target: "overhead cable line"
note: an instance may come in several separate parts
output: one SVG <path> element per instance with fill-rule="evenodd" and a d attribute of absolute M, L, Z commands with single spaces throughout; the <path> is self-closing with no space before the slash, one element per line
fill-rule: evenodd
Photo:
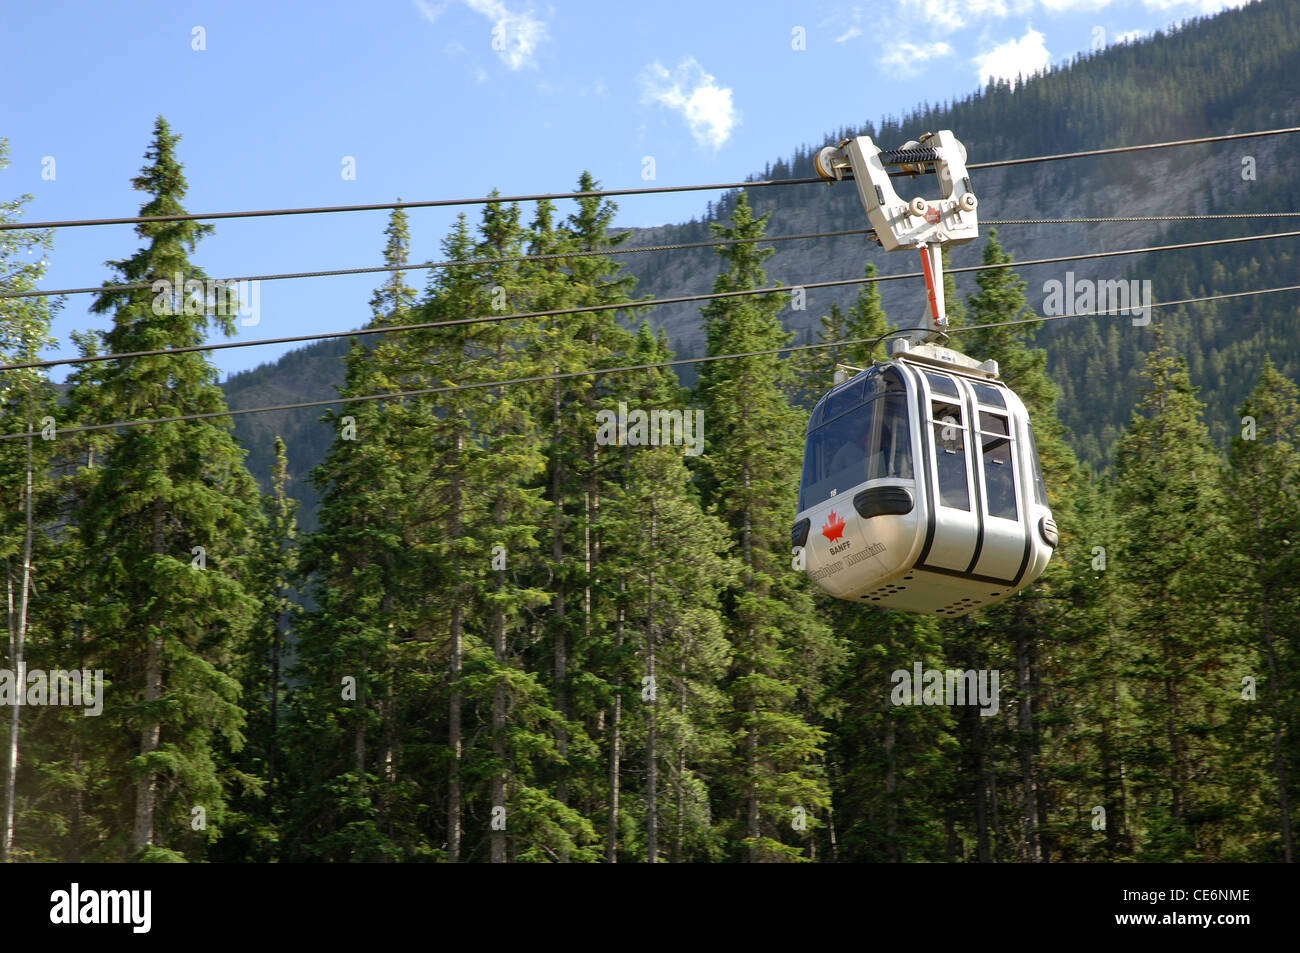
<path fill-rule="evenodd" d="M 734 245 L 772 243 L 875 234 L 873 228 L 865 228 L 746 238 L 607 248 L 593 250 L 445 261 L 270 274 L 202 280 L 227 285 L 240 282 L 281 280 L 353 275 L 575 259 L 638 253 L 686 250 Z M 1113 223 L 1169 222 L 1300 217 L 1300 211 L 1204 214 L 1185 215 L 988 220 L 983 223 L 988 226 L 1014 226 Z M 54 297 L 78 294 L 103 294 L 152 289 L 152 281 L 48 290 L 0 292 L 0 298 Z"/>
<path fill-rule="evenodd" d="M 415 264 L 372 266 L 342 269 L 260 275 L 221 279 L 205 279 L 214 282 L 219 281 L 228 285 L 236 282 L 277 280 L 465 267 L 590 258 L 634 253 L 670 251 L 745 244 L 791 241 L 874 234 L 872 227 L 843 230 L 737 239 L 727 239 L 627 247 L 620 246 L 593 250 L 430 262 Z M 127 284 L 106 285 L 48 291 L 0 292 L 0 298 L 39 297 L 89 293 L 110 293 L 152 289 L 152 281 Z"/>
<path fill-rule="evenodd" d="M 500 314 L 403 325 L 376 326 L 346 331 L 328 332 L 263 339 L 114 353 L 0 365 L 0 372 L 34 368 L 94 363 L 103 361 L 259 346 L 277 345 L 476 324 L 621 310 L 631 311 L 656 306 L 717 300 L 726 298 L 785 293 L 798 289 L 819 289 L 923 277 L 922 271 L 802 283 L 791 285 L 646 299 L 530 312 Z M 1247 242 L 1300 237 L 1300 231 L 1285 232 L 1204 240 L 1166 245 L 1104 251 L 1035 259 L 1014 260 L 999 264 L 984 264 L 948 269 L 949 274 L 1028 267 L 1140 254 L 1182 250 Z"/>
<path fill-rule="evenodd" d="M 1222 142 L 1295 133 L 1300 131 L 1300 127 L 1284 127 L 1275 129 L 1192 138 L 1128 146 L 1107 148 L 980 163 L 967 163 L 967 169 L 1003 167 L 1027 164 L 1146 151 L 1175 147 Z"/>
<path fill-rule="evenodd" d="M 725 360 L 739 359 L 853 345 L 859 343 L 878 342 L 881 338 L 860 338 L 731 354 L 708 356 L 617 367 L 558 373 L 393 392 L 239 409 L 71 427 L 58 430 L 60 434 L 80 433 L 159 424 L 200 420 L 383 400 L 388 400 L 467 390 L 595 376 Z M 1031 324 L 1068 318 L 1123 315 L 1124 309 L 1086 311 L 1054 316 L 1044 316 L 948 329 L 949 334 L 992 328 Z M 1147 306 L 1152 309 L 1300 290 L 1300 284 L 1272 288 L 1210 295 L 1153 303 Z M 0 435 L 0 440 L 33 438 L 42 436 L 41 430 Z"/>
<path fill-rule="evenodd" d="M 545 201 L 718 190 L 722 191 L 829 182 L 819 176 L 775 180 L 761 180 L 697 185 L 648 187 L 435 200 L 207 213 L 186 213 L 170 215 L 125 217 L 0 224 L 0 231 L 63 228 L 88 226 L 247 218 L 330 213 L 476 205 L 536 201 Z M 1125 153 L 1288 134 L 1300 132 L 1300 126 L 1274 129 L 1054 154 L 967 164 L 967 169 L 985 169 Z M 890 173 L 897 176 L 905 176 L 911 173 Z"/>

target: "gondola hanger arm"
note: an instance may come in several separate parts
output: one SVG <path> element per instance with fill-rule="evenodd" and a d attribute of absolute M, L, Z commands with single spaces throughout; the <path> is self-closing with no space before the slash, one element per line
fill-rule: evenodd
<path fill-rule="evenodd" d="M 851 172 L 861 201 L 875 232 L 875 238 L 885 251 L 918 249 L 927 287 L 926 309 L 920 325 L 908 340 L 913 345 L 928 343 L 944 335 L 948 325 L 943 289 L 942 250 L 945 246 L 966 243 L 978 237 L 978 204 L 966 166 L 966 149 L 950 130 L 940 130 L 904 144 L 899 150 L 882 150 L 868 135 L 843 140 L 836 146 L 823 148 L 814 156 L 814 168 L 822 178 L 838 181 Z M 933 174 L 939 179 L 940 196 L 931 200 L 918 195 L 907 202 L 897 194 L 888 169 L 895 168 L 912 175 Z"/>

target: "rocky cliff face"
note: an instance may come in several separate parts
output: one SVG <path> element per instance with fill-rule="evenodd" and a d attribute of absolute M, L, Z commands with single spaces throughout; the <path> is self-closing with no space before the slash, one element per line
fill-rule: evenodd
<path fill-rule="evenodd" d="M 929 129 L 951 128 L 967 147 L 969 162 L 1300 125 L 1300 4 L 1265 0 L 1174 32 L 1086 57 L 1016 88 L 990 88 L 946 107 L 924 107 L 878 132 L 880 145 L 893 148 Z M 973 171 L 983 237 L 994 221 L 1094 217 L 1133 217 L 1297 208 L 1293 184 L 1300 175 L 1294 135 L 1218 144 Z M 1084 459 L 1097 468 L 1108 465 L 1110 447 L 1137 397 L 1139 360 L 1151 337 L 1119 315 L 1044 325 L 1036 340 L 1048 351 L 1048 369 L 1064 390 L 1060 413 Z M 1249 298 L 1209 314 L 1171 315 L 1169 343 L 1187 357 L 1217 440 L 1224 440 L 1238 399 L 1250 388 L 1266 353 L 1287 376 L 1300 377 L 1300 314 L 1295 300 L 1279 295 L 1256 307 Z M 1296 242 L 1235 245 L 1204 255 L 1124 256 L 1019 268 L 1030 308 L 1043 312 L 1046 281 L 1152 279 L 1154 300 L 1294 282 Z M 1297 219 L 1179 224 L 1148 222 L 998 226 L 1000 241 L 1014 260 L 1064 256 L 1194 239 L 1300 228 Z M 331 398 L 342 380 L 347 341 L 329 341 L 288 354 L 277 363 L 232 377 L 224 387 L 232 408 Z M 868 260 L 885 276 L 919 270 L 916 254 L 884 252 L 864 235 L 778 243 L 765 266 L 771 282 L 786 285 L 861 277 Z M 254 475 L 265 483 L 275 433 L 287 440 L 294 494 L 304 502 L 303 524 L 313 525 L 314 492 L 305 478 L 327 450 L 332 436 L 315 408 L 234 418 Z M 770 212 L 767 234 L 777 236 L 868 227 L 851 182 L 750 189 L 750 201 L 759 213 Z M 624 268 L 639 279 L 635 294 L 662 297 L 709 292 L 720 262 L 711 248 L 623 255 Z M 706 339 L 698 304 L 676 304 L 642 312 L 655 328 L 665 328 L 679 357 L 702 356 Z M 807 290 L 804 311 L 787 308 L 782 315 L 797 344 L 812 342 L 831 304 L 850 305 L 861 286 Z M 892 323 L 913 325 L 924 309 L 924 282 L 917 278 L 882 282 L 882 302 Z M 628 249 L 710 239 L 707 221 L 629 230 Z M 772 178 L 810 176 L 814 143 L 772 166 Z M 952 249 L 953 268 L 979 264 L 984 238 Z M 934 177 L 898 181 L 900 195 L 938 195 Z M 703 218 L 727 219 L 728 196 L 713 197 Z M 974 291 L 973 274 L 955 276 L 961 298 Z M 1246 157 L 1252 160 L 1254 179 L 1242 177 Z M 684 383 L 694 381 L 694 367 L 680 368 Z"/>

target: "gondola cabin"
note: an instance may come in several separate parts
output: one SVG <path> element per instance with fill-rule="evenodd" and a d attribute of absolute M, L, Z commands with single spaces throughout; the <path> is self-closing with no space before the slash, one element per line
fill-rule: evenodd
<path fill-rule="evenodd" d="M 1059 537 L 1048 505 L 1030 422 L 1022 401 L 997 378 L 994 362 L 979 363 L 948 348 L 895 342 L 894 356 L 839 383 L 816 404 L 808 425 L 793 544 L 802 550 L 808 576 L 833 596 L 885 608 L 955 617 L 1005 599 L 1032 583 L 1044 571 Z"/>

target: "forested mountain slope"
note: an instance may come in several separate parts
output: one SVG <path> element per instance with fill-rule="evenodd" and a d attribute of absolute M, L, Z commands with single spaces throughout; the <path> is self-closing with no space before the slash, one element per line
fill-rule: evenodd
<path fill-rule="evenodd" d="M 107 672 L 102 718 L 42 699 L 13 705 L 5 797 L 14 857 L 33 860 L 356 861 L 1293 862 L 1300 787 L 1300 394 L 1295 377 L 1294 299 L 1281 294 L 1157 312 L 1144 328 L 1125 315 L 1047 323 L 1036 345 L 1022 316 L 1045 305 L 1046 281 L 1134 277 L 1166 300 L 1294 282 L 1289 240 L 1030 269 L 1014 260 L 1275 227 L 1264 221 L 1006 226 L 959 250 L 955 265 L 988 265 L 961 282 L 962 348 L 995 361 L 1029 413 L 1042 479 L 1020 466 L 1019 500 L 1047 504 L 1058 529 L 1018 502 L 1015 519 L 1054 549 L 1041 576 L 962 617 L 911 614 L 858 599 L 831 599 L 790 534 L 810 397 L 827 389 L 838 360 L 861 366 L 877 356 L 869 343 L 776 356 L 789 337 L 873 340 L 920 309 L 920 280 L 850 287 L 842 299 L 812 294 L 804 311 L 770 286 L 913 269 L 914 256 L 873 254 L 863 241 L 765 247 L 766 235 L 862 226 L 850 186 L 744 190 L 709 208 L 710 221 L 637 232 L 634 242 L 719 237 L 721 248 L 680 255 L 618 254 L 617 210 L 584 172 L 577 202 L 485 205 L 445 234 L 424 293 L 408 283 L 412 232 L 400 208 L 377 239 L 385 270 L 363 315 L 367 342 L 323 342 L 227 382 L 235 409 L 332 399 L 338 406 L 235 417 L 261 496 L 226 425 L 214 367 L 198 345 L 234 328 L 213 302 L 157 301 L 146 284 L 100 292 L 113 330 L 77 343 L 117 357 L 75 366 L 63 405 L 29 373 L 0 391 L 0 433 L 16 434 L 49 415 L 61 440 L 0 441 L 0 486 L 25 489 L 0 519 L 0 548 L 11 582 L 9 670 Z M 1292 122 L 1297 2 L 1265 1 L 1168 36 L 1102 53 L 1027 83 L 885 123 L 886 145 L 946 125 L 967 140 L 976 161 Z M 1224 146 L 1035 165 L 978 175 L 983 220 L 1287 208 L 1290 136 Z M 121 277 L 189 270 L 205 230 L 187 217 L 180 140 L 160 116 L 134 189 L 144 194 L 139 250 L 114 264 Z M 978 515 L 1000 475 L 981 464 L 1030 435 L 980 410 L 981 438 L 950 447 Z M 49 308 L 26 304 L 0 310 L 0 363 L 32 358 L 49 327 Z M 640 294 L 727 293 L 631 329 L 620 322 Z M 629 406 L 693 430 L 610 434 L 608 418 Z M 911 442 L 930 473 L 946 428 L 925 424 L 920 404 Z M 665 366 L 675 348 L 711 357 L 686 388 Z M 884 571 L 907 580 L 913 558 L 872 544 Z M 768 174 L 807 174 L 809 146 Z M 845 524 L 828 514 L 821 537 L 834 545 Z M 285 494 L 290 461 L 305 526 Z M 13 285 L 31 287 L 41 267 L 26 261 Z M 1009 516 L 962 523 L 1000 533 Z M 979 705 L 959 684 L 991 686 Z M 493 305 L 532 317 L 493 320 Z"/>
<path fill-rule="evenodd" d="M 848 135 L 870 134 L 887 148 L 939 127 L 954 129 L 975 162 L 1278 127 L 1300 123 L 1300 3 L 1267 0 L 1152 37 L 1087 55 L 1018 86 L 993 85 L 954 103 L 921 106 L 902 116 L 837 131 L 766 166 L 761 178 L 813 176 L 811 157 L 821 146 Z M 1292 209 L 1300 167 L 1294 137 L 1281 137 L 979 171 L 975 178 L 982 221 L 1034 218 L 1141 216 Z M 1280 295 L 1156 312 L 1203 392 L 1212 433 L 1220 444 L 1229 432 L 1234 408 L 1256 377 L 1265 351 L 1286 377 L 1300 375 L 1300 337 L 1295 296 Z M 1077 454 L 1094 468 L 1103 468 L 1136 398 L 1135 383 L 1149 332 L 1118 316 L 1048 325 L 1040 333 L 1051 375 L 1063 391 L 1061 414 Z M 1297 242 L 1286 239 L 1192 252 L 1106 259 L 1023 269 L 1029 307 L 1042 309 L 1044 281 L 1075 279 L 1150 279 L 1154 301 L 1291 283 Z M 1015 259 L 1036 258 L 1240 234 L 1291 230 L 1296 220 L 1265 219 L 1246 222 L 1136 223 L 1004 226 L 999 238 Z M 885 275 L 917 269 L 913 254 L 886 254 L 862 236 L 776 244 L 767 273 L 782 284 L 858 277 L 869 260 Z M 285 357 L 274 371 L 266 367 L 232 377 L 224 387 L 233 408 L 324 397 L 341 381 L 343 346 L 310 347 Z M 865 227 L 865 216 L 850 183 L 752 189 L 751 202 L 758 213 L 771 212 L 768 235 L 784 235 Z M 238 417 L 237 434 L 251 451 L 250 469 L 264 481 L 276 430 L 286 436 L 296 496 L 312 503 L 304 477 L 329 440 L 316 410 Z M 719 263 L 711 249 L 627 255 L 626 270 L 639 278 L 637 293 L 667 296 L 709 291 Z M 657 308 L 647 317 L 666 330 L 679 357 L 703 354 L 703 328 L 698 306 L 684 304 Z M 627 247 L 708 239 L 708 222 L 726 220 L 736 196 L 724 195 L 696 222 L 632 231 Z M 809 291 L 804 311 L 783 310 L 783 322 L 806 343 L 832 304 L 849 305 L 856 287 Z M 922 294 L 915 281 L 882 283 L 883 304 L 892 322 L 911 323 L 921 311 Z M 953 249 L 953 266 L 977 265 L 984 241 Z M 967 274 L 957 279 L 963 294 L 974 289 Z M 917 180 L 917 191 L 932 191 L 932 181 Z M 1246 158 L 1255 178 L 1242 178 Z"/>

